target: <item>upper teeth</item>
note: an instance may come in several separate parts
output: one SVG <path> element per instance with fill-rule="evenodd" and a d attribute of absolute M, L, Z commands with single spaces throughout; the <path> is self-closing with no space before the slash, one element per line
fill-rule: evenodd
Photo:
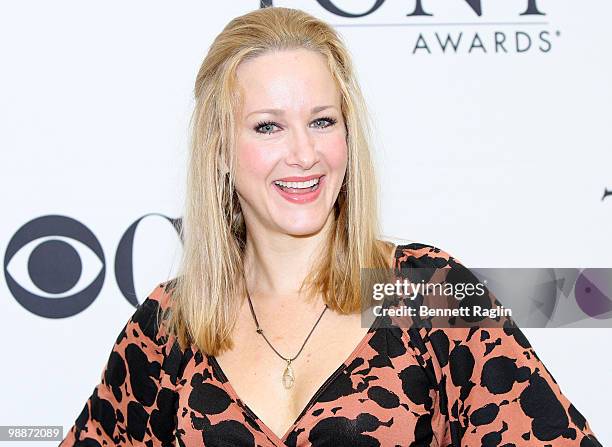
<path fill-rule="evenodd" d="M 275 181 L 274 183 L 280 186 L 291 188 L 308 188 L 313 186 L 319 183 L 319 178 L 315 178 L 308 181 L 302 182 L 291 182 Z"/>

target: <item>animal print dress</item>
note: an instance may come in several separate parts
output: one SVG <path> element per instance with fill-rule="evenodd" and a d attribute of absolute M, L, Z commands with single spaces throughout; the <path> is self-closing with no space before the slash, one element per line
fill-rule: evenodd
<path fill-rule="evenodd" d="M 169 306 L 174 279 L 157 286 L 137 309 L 117 338 L 98 384 L 60 446 L 260 446 L 264 447 L 303 446 L 357 447 L 362 446 L 471 446 L 587 447 L 601 446 L 583 415 L 573 406 L 518 328 L 406 328 L 380 325 L 378 319 L 351 354 L 320 387 L 285 434 L 280 438 L 239 398 L 214 358 L 203 354 L 194 347 L 182 351 L 172 337 L 165 337 L 155 323 L 155 315 L 159 308 Z M 427 267 L 461 269 L 463 265 L 447 253 L 431 245 L 412 243 L 395 247 L 395 268 Z"/>

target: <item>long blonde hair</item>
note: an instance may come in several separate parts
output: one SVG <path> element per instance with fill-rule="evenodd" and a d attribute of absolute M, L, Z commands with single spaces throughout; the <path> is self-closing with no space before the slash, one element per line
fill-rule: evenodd
<path fill-rule="evenodd" d="M 241 103 L 235 73 L 239 63 L 270 51 L 301 48 L 312 50 L 325 56 L 331 73 L 341 91 L 343 115 L 347 132 L 348 159 L 346 175 L 334 207 L 335 220 L 323 258 L 304 280 L 302 286 L 320 293 L 330 309 L 344 314 L 357 312 L 361 310 L 360 271 L 362 267 L 385 269 L 389 267 L 392 244 L 377 239 L 379 232 L 377 190 L 374 167 L 370 152 L 370 123 L 365 103 L 346 47 L 332 27 L 313 16 L 300 10 L 281 7 L 265 7 L 235 18 L 228 23 L 211 45 L 197 75 L 194 92 L 195 106 L 191 120 L 191 142 L 187 176 L 186 199 L 181 231 L 183 250 L 178 275 L 172 282 L 171 305 L 166 308 L 160 317 L 167 325 L 167 334 L 176 336 L 182 350 L 194 343 L 201 352 L 212 355 L 233 347 L 231 335 L 246 288 L 243 277 L 243 257 L 247 231 L 234 187 L 234 171 L 235 112 Z"/>

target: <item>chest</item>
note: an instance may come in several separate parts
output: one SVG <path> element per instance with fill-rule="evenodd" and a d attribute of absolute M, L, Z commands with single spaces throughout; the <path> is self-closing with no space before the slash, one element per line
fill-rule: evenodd
<path fill-rule="evenodd" d="M 251 412 L 256 415 L 280 438 L 322 389 L 327 380 L 345 366 L 345 361 L 366 343 L 367 327 L 361 327 L 360 315 L 339 315 L 327 310 L 324 319 L 319 320 L 310 336 L 308 336 L 318 315 L 311 313 L 308 318 L 293 321 L 291 325 L 273 324 L 267 319 L 263 335 L 257 333 L 255 324 L 246 318 L 234 333 L 234 348 L 208 360 L 215 372 L 224 378 L 227 391 L 236 399 L 240 399 Z M 293 378 L 291 387 L 286 387 L 288 379 L 290 374 Z M 280 356 L 291 360 L 290 364 Z"/>
<path fill-rule="evenodd" d="M 196 353 L 188 362 L 178 388 L 179 399 L 177 436 L 187 445 L 229 445 L 260 445 L 269 446 L 298 445 L 369 445 L 373 442 L 383 445 L 410 445 L 409 439 L 418 440 L 425 445 L 436 445 L 432 426 L 442 421 L 431 421 L 436 393 L 430 386 L 417 360 L 401 350 L 397 339 L 390 338 L 385 330 L 377 330 L 363 336 L 366 329 L 361 330 L 362 339 L 352 339 L 353 344 L 313 342 L 313 349 L 335 344 L 334 355 L 315 357 L 312 350 L 309 357 L 305 347 L 302 353 L 303 361 L 296 364 L 296 380 L 294 388 L 286 390 L 280 379 L 285 361 L 273 355 L 257 346 L 250 351 L 235 351 L 230 355 L 217 359 Z"/>

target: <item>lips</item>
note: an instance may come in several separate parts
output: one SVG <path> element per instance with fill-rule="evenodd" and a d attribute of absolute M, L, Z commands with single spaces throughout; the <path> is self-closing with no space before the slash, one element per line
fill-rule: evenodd
<path fill-rule="evenodd" d="M 283 189 L 275 183 L 273 183 L 273 187 L 280 195 L 291 203 L 302 204 L 308 203 L 316 200 L 325 184 L 326 175 L 322 175 L 317 185 L 315 190 L 308 188 L 299 189 L 293 188 L 289 188 Z M 310 178 L 319 178 L 316 176 L 310 176 Z"/>
<path fill-rule="evenodd" d="M 317 175 L 312 175 L 304 177 L 300 177 L 296 176 L 281 178 L 275 180 L 273 181 L 294 182 L 303 182 L 314 179 L 319 178 L 324 176 L 324 174 L 315 174 Z"/>

